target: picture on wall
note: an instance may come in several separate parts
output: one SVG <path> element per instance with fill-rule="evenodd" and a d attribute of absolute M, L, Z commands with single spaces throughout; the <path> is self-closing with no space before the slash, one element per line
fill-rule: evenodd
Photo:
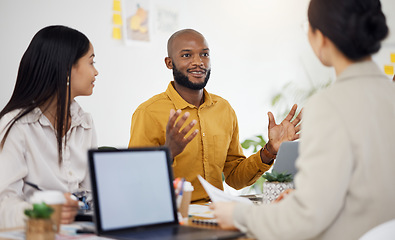
<path fill-rule="evenodd" d="M 177 10 L 175 7 L 171 9 L 167 7 L 161 6 L 158 5 L 156 8 L 156 12 L 155 29 L 157 33 L 171 34 L 175 32 L 179 28 L 178 24 L 179 20 L 179 15 Z"/>
<path fill-rule="evenodd" d="M 151 23 L 150 25 L 151 13 L 152 13 L 149 0 L 122 0 L 122 4 L 124 23 L 123 28 L 124 39 L 127 44 L 131 44 L 134 42 L 150 42 L 151 34 Z"/>

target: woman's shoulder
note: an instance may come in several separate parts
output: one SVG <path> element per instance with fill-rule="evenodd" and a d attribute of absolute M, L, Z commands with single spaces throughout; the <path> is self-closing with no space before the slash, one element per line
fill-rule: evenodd
<path fill-rule="evenodd" d="M 1 131 L 9 126 L 11 122 L 21 114 L 23 113 L 23 109 L 15 109 L 5 114 L 0 120 L 0 131 Z M 42 114 L 40 108 L 36 108 L 26 114 L 16 121 L 15 125 L 30 123 L 34 122 L 38 120 Z"/>
<path fill-rule="evenodd" d="M 80 125 L 85 128 L 92 128 L 93 126 L 93 119 L 91 114 L 87 112 L 85 112 L 81 106 L 74 100 L 71 104 L 70 107 L 70 113 L 72 118 L 72 122 L 73 122 L 78 125 Z"/>
<path fill-rule="evenodd" d="M 8 122 L 15 118 L 21 111 L 21 109 L 16 109 L 14 110 L 13 110 L 5 114 L 0 120 L 0 122 Z"/>
<path fill-rule="evenodd" d="M 18 116 L 18 115 L 21 111 L 21 109 L 17 109 L 15 110 L 14 110 L 5 114 L 0 120 L 0 135 L 2 136 L 6 131 L 9 127 L 14 118 Z"/>

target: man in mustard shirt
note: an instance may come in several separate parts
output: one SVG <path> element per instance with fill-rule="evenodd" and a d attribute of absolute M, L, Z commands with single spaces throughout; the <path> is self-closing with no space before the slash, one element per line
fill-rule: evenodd
<path fill-rule="evenodd" d="M 234 188 L 239 189 L 252 184 L 272 165 L 280 145 L 284 141 L 291 141 L 299 138 L 300 122 L 300 114 L 291 122 L 296 112 L 297 107 L 295 104 L 282 124 L 276 125 L 273 115 L 269 111 L 269 140 L 265 147 L 248 158 L 244 156 L 239 140 L 239 130 L 235 112 L 226 100 L 216 95 L 208 93 L 204 88 L 209 80 L 211 68 L 209 47 L 203 35 L 193 29 L 184 29 L 175 33 L 169 38 L 167 47 L 168 55 L 165 59 L 166 67 L 173 70 L 174 81 L 170 82 L 166 91 L 153 97 L 139 106 L 133 114 L 131 126 L 131 137 L 128 147 L 168 145 L 173 159 L 173 167 L 174 177 L 183 177 L 195 187 L 192 196 L 192 202 L 209 202 L 209 197 L 199 182 L 197 175 L 200 175 L 217 188 L 223 189 L 222 173 L 224 173 L 226 183 Z"/>

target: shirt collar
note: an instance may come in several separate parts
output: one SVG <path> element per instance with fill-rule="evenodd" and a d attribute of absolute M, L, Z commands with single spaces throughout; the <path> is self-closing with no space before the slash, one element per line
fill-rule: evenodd
<path fill-rule="evenodd" d="M 368 61 L 363 61 L 354 63 L 349 66 L 338 76 L 337 81 L 339 82 L 358 77 L 367 77 L 382 76 L 382 72 L 376 64 L 376 63 L 370 60 L 366 60 Z"/>
<path fill-rule="evenodd" d="M 71 127 L 78 126 L 80 126 L 87 129 L 91 128 L 92 126 L 89 115 L 83 111 L 83 110 L 78 103 L 74 100 L 73 100 L 70 105 L 71 125 Z M 40 108 L 38 107 L 34 109 L 24 117 L 17 121 L 20 121 L 24 123 L 33 123 L 38 121 L 44 126 L 50 126 L 51 124 L 48 120 L 43 114 Z"/>
<path fill-rule="evenodd" d="M 80 106 L 75 100 L 73 100 L 70 105 L 70 113 L 72 121 L 71 122 L 71 127 L 81 125 L 82 128 L 88 129 L 92 127 L 92 124 L 91 119 L 89 114 L 84 112 L 84 111 Z"/>
<path fill-rule="evenodd" d="M 191 108 L 195 108 L 197 107 L 193 105 L 184 100 L 175 89 L 174 86 L 174 81 L 171 81 L 168 86 L 166 93 L 171 100 L 174 104 L 177 110 L 178 109 L 184 109 L 188 107 Z M 202 105 L 200 107 L 202 108 L 214 104 L 214 102 L 212 99 L 211 95 L 204 89 L 203 88 L 204 101 Z"/>

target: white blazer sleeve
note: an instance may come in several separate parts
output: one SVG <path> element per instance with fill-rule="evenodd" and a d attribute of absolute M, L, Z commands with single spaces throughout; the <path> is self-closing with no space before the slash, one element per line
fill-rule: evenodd
<path fill-rule="evenodd" d="M 237 205 L 234 213 L 235 225 L 240 229 L 260 239 L 309 239 L 318 235 L 330 225 L 342 208 L 350 179 L 353 164 L 352 159 L 353 158 L 347 130 L 341 119 L 342 116 L 324 95 L 312 98 L 305 107 L 300 144 L 300 153 L 297 163 L 298 172 L 294 180 L 297 190 L 292 193 L 279 203 L 257 206 Z"/>

